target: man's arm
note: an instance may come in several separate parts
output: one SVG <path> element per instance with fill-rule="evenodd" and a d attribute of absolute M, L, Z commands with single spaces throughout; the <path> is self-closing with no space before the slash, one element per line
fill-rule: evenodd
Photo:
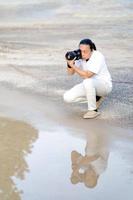
<path fill-rule="evenodd" d="M 67 61 L 67 63 L 72 67 L 68 69 L 71 70 L 71 74 L 74 74 L 75 72 L 81 76 L 81 77 L 87 79 L 85 78 L 89 78 L 93 76 L 94 75 L 96 74 L 90 71 L 86 71 L 82 70 L 79 68 L 75 66 L 74 61 Z"/>

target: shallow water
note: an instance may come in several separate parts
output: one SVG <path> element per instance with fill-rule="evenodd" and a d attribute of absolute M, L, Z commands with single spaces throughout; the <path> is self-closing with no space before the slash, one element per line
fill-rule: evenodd
<path fill-rule="evenodd" d="M 47 101 L 43 96 L 39 96 L 9 89 L 5 87 L 1 87 L 0 112 L 0 135 L 1 139 L 0 152 L 1 165 L 0 198 L 3 200 L 16 200 L 70 199 L 86 199 L 90 198 L 96 200 L 103 199 L 103 194 L 106 199 L 119 199 L 124 200 L 125 198 L 132 200 L 133 175 L 133 160 L 132 156 L 133 150 L 132 143 L 133 141 L 132 130 L 126 130 L 115 127 L 105 126 L 107 125 L 97 122 L 88 122 L 73 116 L 71 112 L 66 113 L 63 107 L 51 101 Z M 73 174 L 71 155 L 72 151 L 80 152 L 82 156 L 87 155 L 89 151 L 92 154 L 98 154 L 105 159 L 101 162 L 96 166 L 100 172 L 96 185 L 91 188 L 85 185 L 84 180 L 75 184 L 71 181 Z M 10 98 L 10 101 L 5 100 Z M 54 107 L 54 113 L 52 110 Z"/>

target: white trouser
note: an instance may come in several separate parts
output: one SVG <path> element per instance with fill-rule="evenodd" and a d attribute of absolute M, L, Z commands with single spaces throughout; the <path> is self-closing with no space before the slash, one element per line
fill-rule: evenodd
<path fill-rule="evenodd" d="M 68 103 L 74 102 L 78 101 L 76 100 L 83 97 L 86 97 L 88 104 L 88 110 L 95 110 L 96 108 L 96 95 L 99 96 L 105 96 L 109 93 L 111 92 L 112 88 L 112 84 L 110 81 L 109 83 L 102 80 L 97 79 L 93 78 L 87 78 L 89 79 L 84 79 L 82 83 L 76 85 L 72 88 L 64 93 L 64 101 Z"/>

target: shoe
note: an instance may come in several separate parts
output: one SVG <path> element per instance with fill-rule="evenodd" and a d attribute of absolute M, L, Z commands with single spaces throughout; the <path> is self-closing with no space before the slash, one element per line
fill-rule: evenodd
<path fill-rule="evenodd" d="M 89 119 L 97 117 L 99 114 L 100 116 L 100 112 L 92 110 L 91 112 L 91 110 L 89 111 L 83 115 L 84 120 L 85 119 Z"/>
<path fill-rule="evenodd" d="M 102 97 L 96 96 L 96 106 L 97 110 L 102 103 L 105 97 L 100 96 Z"/>

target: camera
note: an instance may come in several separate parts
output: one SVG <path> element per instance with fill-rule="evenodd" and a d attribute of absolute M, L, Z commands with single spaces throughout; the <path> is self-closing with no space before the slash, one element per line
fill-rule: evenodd
<path fill-rule="evenodd" d="M 72 59 L 77 60 L 78 60 L 82 58 L 81 54 L 81 50 L 79 49 L 77 50 L 67 52 L 65 56 L 67 60 L 74 60 Z"/>
<path fill-rule="evenodd" d="M 81 51 L 82 50 L 78 49 L 76 50 L 67 52 L 65 56 L 67 60 L 78 60 L 82 58 Z M 69 65 L 67 66 L 70 68 L 71 68 Z"/>

